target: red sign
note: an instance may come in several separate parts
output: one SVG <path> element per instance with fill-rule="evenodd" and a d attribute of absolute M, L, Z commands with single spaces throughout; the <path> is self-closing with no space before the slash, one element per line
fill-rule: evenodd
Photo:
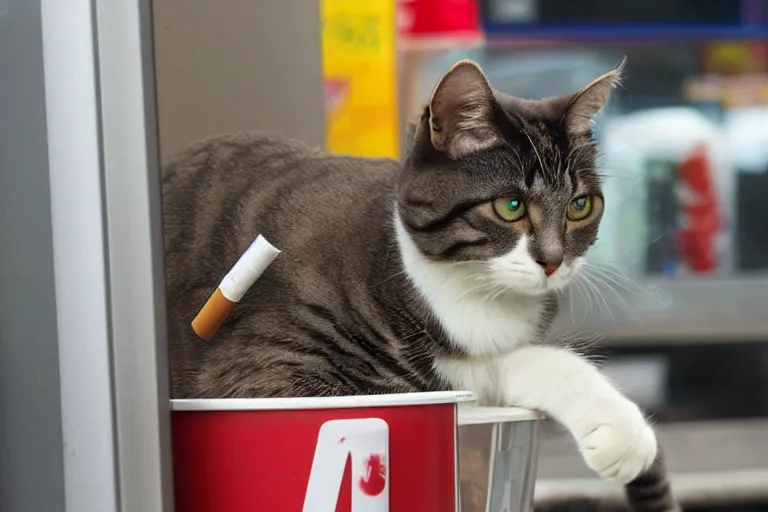
<path fill-rule="evenodd" d="M 428 36 L 447 36 L 465 33 L 479 34 L 480 17 L 476 0 L 398 0 L 398 32 L 401 37 Z"/>

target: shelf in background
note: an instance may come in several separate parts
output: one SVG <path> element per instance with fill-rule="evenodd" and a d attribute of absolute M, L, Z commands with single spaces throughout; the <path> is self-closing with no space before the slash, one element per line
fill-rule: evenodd
<path fill-rule="evenodd" d="M 627 340 L 644 342 L 649 345 L 661 343 L 697 344 L 723 340 L 744 341 L 767 339 L 768 321 L 765 305 L 768 301 L 768 275 L 761 273 L 753 277 L 694 279 L 647 280 L 639 283 L 638 290 L 647 290 L 643 292 L 615 294 L 611 291 L 600 289 L 607 304 L 594 298 L 589 302 L 576 290 L 565 294 L 556 327 L 560 331 L 569 332 L 577 325 L 580 332 L 600 332 L 608 344 L 622 344 Z M 584 310 L 587 304 L 591 305 L 590 310 Z M 608 306 L 611 311 L 610 315 L 605 311 Z M 568 302 L 574 300 L 573 309 Z"/>
<path fill-rule="evenodd" d="M 753 420 L 711 421 L 663 424 L 656 427 L 660 442 L 665 451 L 676 497 L 685 506 L 709 505 L 768 500 L 768 419 Z M 573 441 L 562 428 L 548 422 L 542 428 L 535 501 L 544 504 L 570 499 L 598 499 L 607 503 L 622 500 L 623 492 L 621 486 L 599 479 L 586 467 Z"/>

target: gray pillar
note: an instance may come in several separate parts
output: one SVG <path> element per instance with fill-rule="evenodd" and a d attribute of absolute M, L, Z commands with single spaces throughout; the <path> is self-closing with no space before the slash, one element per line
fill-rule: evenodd
<path fill-rule="evenodd" d="M 0 224 L 0 511 L 5 512 L 171 512 L 173 508 L 170 454 L 167 351 L 163 284 L 159 181 L 149 0 L 94 0 L 8 1 L 0 7 Z"/>
<path fill-rule="evenodd" d="M 64 512 L 64 479 L 55 292 L 47 146 L 40 3 L 35 1 L 14 1 L 0 5 L 0 448 L 0 510 L 4 512 Z"/>

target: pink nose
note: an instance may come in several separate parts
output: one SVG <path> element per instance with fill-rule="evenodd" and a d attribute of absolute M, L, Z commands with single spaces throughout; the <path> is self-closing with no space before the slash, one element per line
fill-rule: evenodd
<path fill-rule="evenodd" d="M 546 275 L 548 277 L 552 275 L 556 272 L 559 267 L 559 265 L 548 265 L 544 267 L 544 271 Z"/>
<path fill-rule="evenodd" d="M 549 263 L 542 261 L 536 261 L 544 270 L 546 276 L 548 277 L 554 274 L 560 266 L 562 262 L 560 261 Z"/>

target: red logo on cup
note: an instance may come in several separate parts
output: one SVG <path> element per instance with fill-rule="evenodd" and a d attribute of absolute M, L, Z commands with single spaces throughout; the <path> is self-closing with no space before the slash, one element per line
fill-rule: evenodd
<path fill-rule="evenodd" d="M 303 506 L 303 512 L 335 512 L 348 460 L 351 464 L 352 481 L 356 484 L 351 486 L 351 512 L 389 512 L 389 477 L 387 468 L 389 441 L 389 427 L 383 419 L 377 418 L 356 419 L 331 420 L 322 424 L 319 431 Z"/>
<path fill-rule="evenodd" d="M 383 492 L 386 482 L 386 469 L 385 462 L 380 454 L 371 454 L 365 461 L 365 471 L 364 475 L 359 482 L 359 486 L 364 493 L 370 496 L 376 496 Z"/>

